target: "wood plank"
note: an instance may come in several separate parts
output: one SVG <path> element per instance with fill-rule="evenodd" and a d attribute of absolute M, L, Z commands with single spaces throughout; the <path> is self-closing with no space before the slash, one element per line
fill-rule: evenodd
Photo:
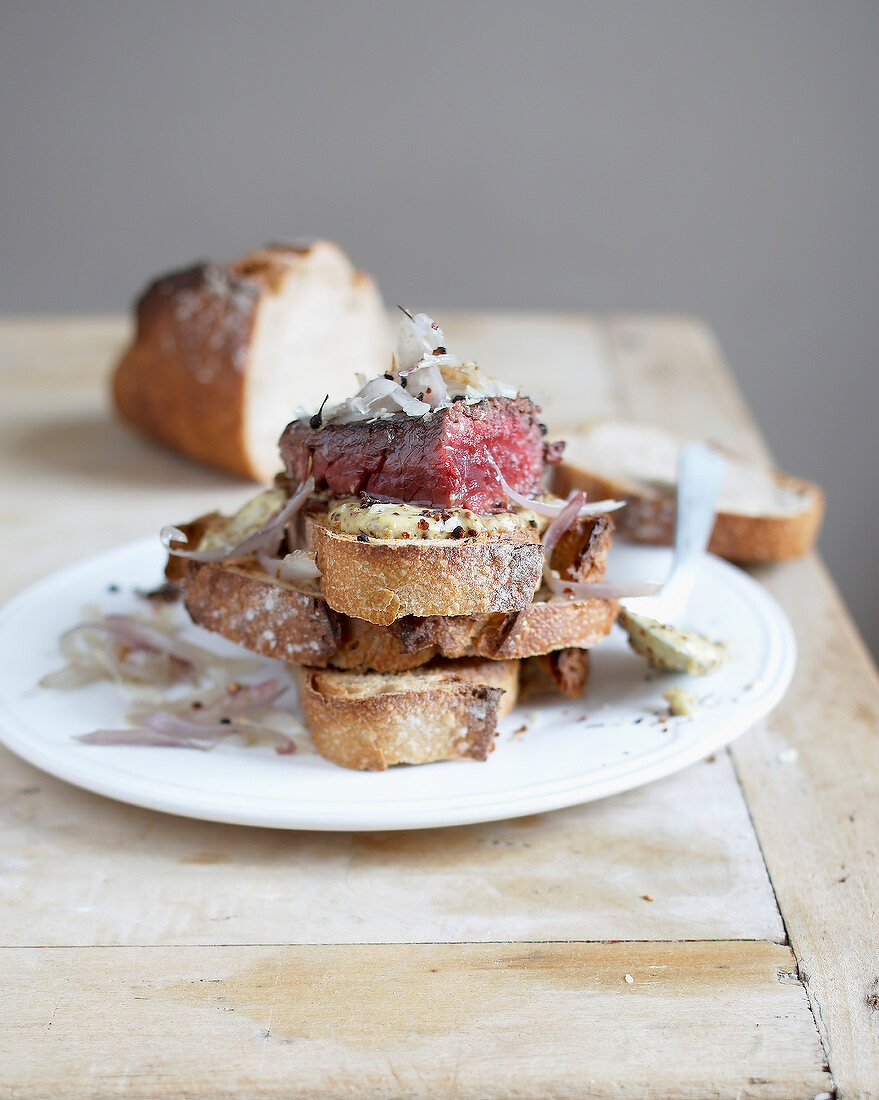
<path fill-rule="evenodd" d="M 657 1097 L 815 1097 L 832 1087 L 802 987 L 792 976 L 791 950 L 770 943 L 714 943 L 704 944 L 581 944 L 288 948 L 172 948 L 0 951 L 0 1012 L 7 1025 L 0 1058 L 0 1091 L 4 1096 L 103 1097 L 443 1096 L 474 1097 L 620 1096 Z"/>
<path fill-rule="evenodd" d="M 511 312 L 471 313 L 454 311 L 441 316 L 442 324 L 449 346 L 464 357 L 474 359 L 487 374 L 516 384 L 536 398 L 543 408 L 544 417 L 552 435 L 560 437 L 587 409 L 591 417 L 613 416 L 620 403 L 618 380 L 613 371 L 608 369 L 610 357 L 606 327 L 587 314 L 515 311 Z"/>
<path fill-rule="evenodd" d="M 767 720 L 734 743 L 731 749 L 775 889 L 841 1096 L 874 1096 L 879 1082 L 879 848 L 879 679 L 835 588 L 816 557 L 752 571 L 792 617 L 800 655 L 794 683 L 783 702 Z M 626 379 L 627 413 L 683 431 L 701 423 L 708 435 L 762 458 L 769 452 L 738 395 L 712 336 L 699 326 L 624 319 L 609 326 L 618 371 Z M 681 401 L 659 400 L 673 388 Z"/>
<path fill-rule="evenodd" d="M 589 938 L 782 938 L 783 930 L 737 784 L 724 761 L 607 805 L 588 807 L 526 826 L 517 824 L 377 840 L 301 837 L 295 849 L 296 888 L 278 890 L 276 868 L 288 858 L 290 839 L 200 823 L 175 821 L 73 791 L 11 761 L 1 782 L 7 793 L 0 815 L 0 834 L 12 865 L 0 883 L 0 938 L 10 944 L 172 943 L 210 942 L 221 923 L 225 942 L 270 942 L 277 936 L 265 899 L 284 905 L 296 939 L 304 942 L 385 939 L 441 940 Z M 6 324 L 2 368 L 9 398 L 1 411 L 0 448 L 8 448 L 18 474 L 0 492 L 13 518 L 0 581 L 11 592 L 33 573 L 250 491 L 239 483 L 165 454 L 110 420 L 102 387 L 126 327 L 116 319 Z M 492 319 L 455 316 L 451 321 L 462 347 L 473 346 L 490 370 L 506 367 L 518 378 L 533 375 L 540 350 L 552 345 L 557 371 L 547 379 L 547 394 L 563 408 L 571 377 L 588 394 L 614 398 L 604 329 L 585 318 L 527 315 Z M 178 901 L 182 885 L 194 880 L 201 892 L 182 912 Z M 415 904 L 407 885 L 413 871 L 419 874 L 424 896 Z M 242 900 L 238 884 L 242 863 L 255 888 Z M 57 905 L 59 893 L 78 915 L 73 936 L 65 907 Z M 63 835 L 63 844 L 46 844 L 46 837 Z M 527 853 L 529 870 L 523 876 L 520 858 Z"/>
<path fill-rule="evenodd" d="M 733 746 L 733 755 L 798 960 L 842 1096 L 876 1096 L 879 1083 L 879 759 L 879 677 L 829 578 L 815 562 L 802 562 L 765 577 L 769 588 L 788 610 L 799 638 L 810 640 L 801 647 L 797 672 L 788 696 L 760 729 L 754 729 Z"/>
<path fill-rule="evenodd" d="M 519 977 L 516 985 L 508 975 L 493 990 L 467 1044 L 479 1053 L 453 1077 L 459 1047 L 433 1072 L 434 1052 L 446 1049 L 428 1027 L 413 1041 L 406 1029 L 427 1005 L 429 1024 L 451 1010 L 432 1003 L 430 982 L 442 982 L 452 1005 L 481 1000 L 472 980 L 455 976 L 465 965 L 454 952 L 489 951 L 487 944 L 432 949 L 440 977 L 425 977 L 419 947 L 212 947 L 0 950 L 0 969 L 15 964 L 0 986 L 20 1015 L 26 1001 L 26 972 L 50 993 L 61 989 L 54 1021 L 50 1013 L 38 1044 L 15 1044 L 14 1064 L 0 1051 L 0 1088 L 7 1062 L 32 1093 L 162 1095 L 195 1087 L 201 1094 L 218 1094 L 205 1072 L 204 1050 L 213 1051 L 227 1095 L 289 1093 L 305 1057 L 275 1074 L 276 1059 L 264 1036 L 258 1060 L 241 1038 L 221 1032 L 222 1045 L 201 1017 L 187 1040 L 188 1018 L 169 1010 L 165 987 L 196 976 L 213 981 L 198 961 L 265 951 L 270 975 L 283 991 L 302 970 L 313 990 L 333 988 L 331 974 L 348 973 L 348 959 L 355 958 L 356 992 L 373 1042 L 375 1032 L 391 1051 L 397 1069 L 395 1038 L 411 1045 L 404 1051 L 404 1077 L 387 1077 L 392 1059 L 379 1043 L 350 1061 L 345 1040 L 341 1048 L 322 1047 L 312 1095 L 354 1078 L 332 1075 L 349 1064 L 365 1094 L 372 1090 L 447 1095 L 453 1082 L 463 1094 L 486 1095 L 485 1081 L 504 1094 L 811 1095 L 830 1086 L 798 983 L 784 982 L 795 993 L 795 1009 L 782 1006 L 777 989 L 752 988 L 737 976 L 760 967 L 764 951 L 783 952 L 770 944 L 716 945 L 723 951 L 741 952 L 715 964 L 687 967 L 629 1015 L 638 977 L 622 991 L 585 978 L 602 969 L 586 950 L 563 942 L 530 951 L 560 951 L 562 960 L 540 968 L 577 974 L 582 987 L 522 1000 L 521 964 L 503 963 Z M 734 939 L 757 913 L 777 919 L 754 867 L 758 862 L 749 828 L 698 866 L 690 889 L 674 880 L 692 875 L 693 853 L 699 854 L 694 824 L 705 813 L 715 842 L 727 824 L 740 828 L 745 814 L 726 758 L 619 799 L 529 821 L 529 849 L 521 834 L 480 827 L 459 832 L 459 858 L 444 866 L 436 844 L 427 851 L 425 833 L 406 848 L 377 833 L 370 861 L 341 848 L 330 850 L 330 876 L 310 879 L 312 900 L 350 873 L 360 893 L 337 909 L 348 936 L 364 912 L 377 928 L 389 882 L 393 902 L 385 907 L 385 924 L 400 930 L 419 910 L 394 876 L 402 859 L 437 913 L 453 895 L 458 913 L 439 917 L 427 932 L 433 939 L 459 923 L 488 936 L 476 918 L 494 889 L 493 922 L 505 935 L 552 938 L 573 927 L 575 936 L 591 927 L 634 930 L 645 915 L 654 924 L 648 935 L 707 935 L 724 888 L 732 898 L 725 935 Z M 257 881 L 267 896 L 255 894 L 235 932 L 268 931 L 270 940 L 294 937 L 303 914 L 290 899 L 303 867 L 311 874 L 327 852 L 304 834 L 265 834 L 178 820 L 120 807 L 37 776 L 38 792 L 25 793 L 36 772 L 12 761 L 10 783 L 17 799 L 11 818 L 18 833 L 3 849 L 0 920 L 11 919 L 14 937 L 23 932 L 29 906 L 49 930 L 45 940 L 71 942 L 186 942 L 195 938 L 196 916 L 176 922 L 182 892 L 195 914 L 224 918 L 201 930 L 205 944 L 222 942 L 245 882 Z M 169 506 L 178 517 L 220 504 L 230 507 L 251 489 L 139 441 L 109 419 L 102 381 L 126 325 L 116 319 L 15 325 L 5 346 L 4 392 L 17 399 L 0 408 L 5 470 L 3 512 L 10 522 L 0 578 L 0 598 L 69 558 L 154 530 L 168 519 Z M 582 317 L 458 315 L 446 325 L 453 340 L 479 357 L 488 372 L 529 380 L 539 371 L 550 422 L 569 428 L 585 407 L 592 416 L 620 413 L 639 403 L 645 420 L 661 416 L 674 427 L 690 422 L 710 427 L 714 439 L 758 449 L 759 438 L 707 332 L 687 321 L 625 319 L 609 325 Z M 824 1019 L 832 1058 L 848 1083 L 868 1080 L 868 1061 L 860 1079 L 853 1065 L 863 1023 L 838 1027 L 849 992 L 840 988 Z M 791 890 L 803 861 L 794 835 L 800 801 L 779 829 L 788 842 Z M 133 974 L 146 989 L 161 987 L 145 1019 L 127 1001 L 149 995 L 124 984 Z M 138 1042 L 136 1021 L 172 1053 L 153 1062 Z M 697 807 L 670 826 L 708 767 L 700 789 L 715 810 Z M 636 895 L 636 884 L 647 869 L 660 879 L 652 904 Z M 234 834 L 228 865 L 214 861 L 216 838 Z M 516 896 L 515 873 L 541 888 L 531 899 Z M 825 947 L 819 981 L 841 983 Z M 123 1028 L 123 1058 L 109 1039 L 120 1018 L 135 1021 Z M 20 842 L 36 843 L 35 865 L 21 868 Z M 380 1020 L 397 1001 L 407 1011 L 402 1022 L 391 1012 L 384 1034 Z M 64 888 L 54 890 L 36 882 L 42 875 L 57 874 Z M 746 1036 L 744 1021 L 767 1019 L 766 1030 Z M 341 993 L 329 999 L 337 1017 L 345 1016 Z M 662 945 L 614 945 L 628 950 L 661 951 Z M 756 910 L 741 894 L 743 884 L 755 890 Z M 70 918 L 69 902 L 95 907 Z M 129 822 L 114 848 L 118 814 Z M 562 1037 L 560 1021 L 569 1016 L 576 1026 Z M 805 929 L 810 951 L 819 931 Z M 235 1062 L 248 1068 L 233 1084 Z M 743 852 L 750 869 L 742 877 L 739 860 Z M 834 914 L 821 910 L 832 935 Z M 874 881 L 864 874 L 859 895 Z M 855 847 L 861 859 L 867 831 Z M 650 841 L 660 840 L 650 865 Z M 405 1060 L 414 1048 L 428 1056 Z"/>
<path fill-rule="evenodd" d="M 50 779 L 9 755 L 0 776 L 0 945 L 16 945 L 333 943 L 645 939 L 783 939 L 784 931 L 743 800 L 728 759 L 723 755 L 658 783 L 611 799 L 550 814 L 476 826 L 399 833 L 329 834 L 260 830 L 178 819 L 106 800 Z"/>

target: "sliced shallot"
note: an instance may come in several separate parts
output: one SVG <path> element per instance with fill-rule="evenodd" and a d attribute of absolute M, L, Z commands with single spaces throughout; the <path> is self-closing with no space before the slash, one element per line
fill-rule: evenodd
<path fill-rule="evenodd" d="M 131 616 L 111 615 L 101 619 L 89 620 L 67 630 L 58 641 L 61 653 L 68 663 L 66 667 L 48 674 L 40 680 L 40 687 L 68 690 L 106 679 L 133 684 L 168 685 L 183 681 L 199 683 L 220 661 L 228 673 L 234 665 L 243 674 L 252 670 L 254 662 L 250 659 L 222 659 L 210 651 L 184 641 L 175 633 L 171 633 Z"/>
<path fill-rule="evenodd" d="M 489 462 L 493 467 L 505 494 L 512 502 L 537 514 L 552 518 L 558 517 L 566 506 L 567 502 L 546 502 L 525 496 L 512 489 L 503 476 L 499 467 L 491 455 L 487 454 Z M 590 517 L 619 509 L 625 505 L 626 501 L 611 499 L 606 499 L 601 501 L 586 503 L 578 510 L 577 517 Z"/>
<path fill-rule="evenodd" d="M 327 412 L 324 417 L 325 421 L 343 424 L 368 419 L 383 411 L 393 412 L 393 408 L 388 407 L 388 403 L 411 416 L 421 416 L 431 411 L 431 406 L 427 403 L 417 399 L 410 394 L 394 379 L 383 376 L 379 376 L 364 384 L 358 393 Z"/>
<path fill-rule="evenodd" d="M 550 576 L 546 581 L 546 585 L 556 594 L 581 599 L 596 599 L 613 600 L 653 595 L 659 592 L 663 586 L 662 582 L 650 581 L 641 581 L 614 583 L 608 582 L 578 582 L 561 578 L 557 576 Z"/>
<path fill-rule="evenodd" d="M 397 346 L 396 363 L 399 370 L 404 371 L 418 363 L 426 354 L 430 355 L 437 349 L 445 346 L 445 337 L 438 325 L 426 314 L 420 313 L 413 316 L 401 307 L 399 307 L 406 316 L 401 320 Z"/>
<path fill-rule="evenodd" d="M 115 746 L 180 747 L 208 751 L 222 741 L 234 736 L 249 740 L 274 744 L 277 754 L 290 754 L 296 751 L 296 744 L 290 737 L 268 727 L 240 724 L 220 724 L 195 728 L 191 733 L 185 729 L 190 723 L 164 723 L 158 720 L 158 711 L 156 725 L 164 727 L 144 726 L 127 729 L 104 729 L 81 735 L 77 735 L 76 739 L 87 744 Z"/>
<path fill-rule="evenodd" d="M 586 499 L 586 492 L 573 491 L 562 509 L 549 525 L 544 533 L 542 541 L 544 549 L 544 571 L 548 572 L 555 547 L 559 539 L 578 517 L 582 506 Z"/>
<path fill-rule="evenodd" d="M 209 750 L 223 737 L 228 736 L 227 729 L 223 726 L 223 734 L 215 737 L 196 738 L 170 734 L 147 728 L 111 729 L 101 729 L 86 734 L 76 735 L 75 739 L 87 744 L 107 746 L 141 746 L 194 748 L 203 751 Z"/>
<path fill-rule="evenodd" d="M 299 549 L 293 551 L 282 558 L 273 557 L 267 554 L 259 553 L 260 564 L 266 573 L 280 580 L 313 588 L 319 580 L 321 575 L 313 555 Z"/>
<path fill-rule="evenodd" d="M 447 388 L 438 364 L 432 357 L 426 357 L 413 366 L 401 372 L 401 376 L 406 377 L 413 391 L 424 397 L 418 397 L 428 404 L 432 410 L 449 404 Z"/>
<path fill-rule="evenodd" d="M 111 615 L 99 621 L 87 621 L 67 630 L 60 638 L 59 644 L 62 654 L 69 662 L 69 668 L 44 678 L 42 686 L 63 688 L 79 686 L 110 675 L 114 679 L 128 679 L 140 682 L 169 682 L 181 679 L 197 682 L 199 678 L 197 663 L 206 655 L 204 651 L 149 625 L 127 616 Z"/>
<path fill-rule="evenodd" d="M 109 729 L 78 736 L 79 740 L 89 744 L 112 745 L 140 745 L 193 748 L 205 751 L 233 735 L 252 741 L 267 741 L 274 744 L 278 753 L 295 752 L 295 742 L 285 734 L 271 728 L 246 722 L 234 721 L 233 717 L 266 710 L 286 689 L 286 684 L 275 678 L 252 684 L 233 684 L 203 705 L 199 700 L 188 699 L 156 708 L 138 707 L 128 716 L 135 724 L 130 730 Z"/>
<path fill-rule="evenodd" d="M 553 552 L 559 540 L 577 518 L 583 515 L 582 506 L 587 497 L 583 491 L 573 491 L 545 532 L 542 541 L 544 549 L 544 581 L 549 589 L 556 594 L 581 599 L 600 599 L 611 600 L 655 594 L 662 588 L 661 582 L 643 581 L 617 584 L 603 581 L 586 582 L 563 579 L 550 567 Z"/>
<path fill-rule="evenodd" d="M 293 519 L 307 498 L 314 490 L 314 479 L 310 475 L 287 502 L 265 525 L 236 544 L 204 550 L 187 550 L 173 546 L 172 542 L 187 542 L 187 536 L 180 529 L 173 526 L 163 527 L 160 533 L 161 544 L 172 555 L 202 562 L 219 562 L 261 550 L 271 553 L 276 551 L 280 543 L 284 530 Z"/>

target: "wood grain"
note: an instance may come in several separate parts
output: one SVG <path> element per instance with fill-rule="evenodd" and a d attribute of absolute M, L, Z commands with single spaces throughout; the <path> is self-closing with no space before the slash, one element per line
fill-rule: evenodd
<path fill-rule="evenodd" d="M 815 556 L 793 563 L 750 570 L 782 604 L 793 622 L 800 652 L 793 687 L 770 717 L 732 744 L 731 749 L 786 925 L 828 1054 L 840 1096 L 875 1096 L 879 1091 L 879 720 L 879 678 L 833 584 Z M 701 424 L 715 440 L 761 458 L 771 457 L 733 385 L 711 334 L 697 325 L 682 328 L 669 323 L 622 320 L 609 325 L 614 364 L 626 392 L 625 413 L 686 432 Z M 660 399 L 671 390 L 677 395 L 674 401 Z"/>
<path fill-rule="evenodd" d="M 45 776 L 0 750 L 6 762 L 0 774 L 0 882 L 0 945 L 41 946 L 385 942 L 428 942 L 641 939 L 783 939 L 784 931 L 740 792 L 726 755 L 620 797 L 550 814 L 476 826 L 399 833 L 327 834 L 247 829 L 175 818 L 105 800 Z"/>
<path fill-rule="evenodd" d="M 755 573 L 789 612 L 797 632 L 801 663 L 789 694 L 769 720 L 740 738 L 726 755 L 638 792 L 524 821 L 430 833 L 333 837 L 254 831 L 181 820 L 120 806 L 46 778 L 4 752 L 0 770 L 0 946 L 0 1002 L 6 1027 L 0 1042 L 0 1095 L 96 1096 L 235 1095 L 467 1095 L 812 1096 L 836 1087 L 840 1096 L 876 1096 L 879 1079 L 879 975 L 877 971 L 879 688 L 874 670 L 821 564 L 811 559 Z M 233 508 L 252 488 L 161 450 L 113 424 L 103 383 L 128 324 L 109 318 L 25 321 L 0 324 L 1 599 L 59 565 L 216 506 Z M 708 330 L 690 318 L 458 313 L 443 319 L 450 344 L 476 356 L 486 370 L 540 391 L 556 435 L 587 418 L 626 415 L 717 440 L 759 458 L 769 454 Z M 774 941 L 784 935 L 760 859 L 759 841 L 796 958 Z M 595 944 L 587 940 L 623 938 L 722 942 Z M 821 1036 L 833 1076 L 822 1070 Z"/>
<path fill-rule="evenodd" d="M 548 1097 L 813 1097 L 831 1087 L 821 1049 L 789 949 L 769 943 L 440 945 L 287 948 L 229 947 L 0 951 L 0 1008 L 11 1041 L 0 1070 L 0 1092 L 32 1096 L 156 1098 L 181 1095 L 242 1098 L 295 1096 Z"/>

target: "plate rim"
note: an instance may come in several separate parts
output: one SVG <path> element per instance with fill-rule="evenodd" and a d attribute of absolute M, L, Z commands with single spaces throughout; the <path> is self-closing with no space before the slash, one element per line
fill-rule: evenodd
<path fill-rule="evenodd" d="M 255 827 L 311 831 L 392 831 L 449 827 L 509 819 L 563 808 L 612 796 L 662 779 L 723 748 L 773 710 L 790 686 L 797 659 L 796 639 L 788 616 L 768 591 L 749 574 L 715 555 L 706 555 L 701 565 L 748 596 L 769 636 L 778 666 L 765 691 L 740 704 L 706 737 L 680 748 L 672 745 L 634 772 L 621 765 L 605 779 L 592 775 L 585 781 L 573 776 L 544 780 L 540 785 L 511 792 L 474 792 L 456 796 L 444 793 L 433 806 L 420 795 L 378 807 L 375 802 L 327 804 L 325 798 L 298 805 L 292 800 L 290 812 L 279 816 L 277 797 L 264 808 L 249 801 L 245 807 L 224 805 L 219 796 L 185 785 L 185 795 L 175 797 L 166 781 L 164 795 L 154 777 L 129 777 L 124 772 L 96 773 L 90 763 L 53 757 L 51 742 L 32 740 L 33 729 L 22 720 L 25 733 L 11 728 L 5 708 L 16 697 L 0 691 L 0 743 L 29 764 L 65 782 L 115 801 L 184 818 Z M 8 623 L 33 600 L 40 601 L 69 586 L 71 579 L 85 569 L 99 569 L 102 563 L 130 554 L 133 558 L 156 554 L 156 540 L 148 535 L 66 564 L 33 582 L 0 607 L 0 639 Z M 633 544 L 638 550 L 666 549 Z"/>

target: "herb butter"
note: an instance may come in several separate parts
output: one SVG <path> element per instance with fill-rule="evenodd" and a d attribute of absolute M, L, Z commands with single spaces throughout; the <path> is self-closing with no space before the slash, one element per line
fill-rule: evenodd
<path fill-rule="evenodd" d="M 631 647 L 654 667 L 667 671 L 678 671 L 696 675 L 705 675 L 718 669 L 724 661 L 726 654 L 723 646 L 710 640 L 695 632 L 681 629 L 661 623 L 651 618 L 623 609 L 619 615 L 618 622 L 628 634 Z"/>
<path fill-rule="evenodd" d="M 209 529 L 202 538 L 198 548 L 204 550 L 237 543 L 259 530 L 286 504 L 287 496 L 281 489 L 269 489 L 246 501 L 232 517 L 224 517 L 223 523 Z"/>
<path fill-rule="evenodd" d="M 455 539 L 490 536 L 494 537 L 519 536 L 532 531 L 536 542 L 540 518 L 528 511 L 506 512 L 495 514 L 479 514 L 466 509 L 432 509 L 404 503 L 350 500 L 338 503 L 328 510 L 326 522 L 330 529 L 347 535 L 381 539 Z"/>

